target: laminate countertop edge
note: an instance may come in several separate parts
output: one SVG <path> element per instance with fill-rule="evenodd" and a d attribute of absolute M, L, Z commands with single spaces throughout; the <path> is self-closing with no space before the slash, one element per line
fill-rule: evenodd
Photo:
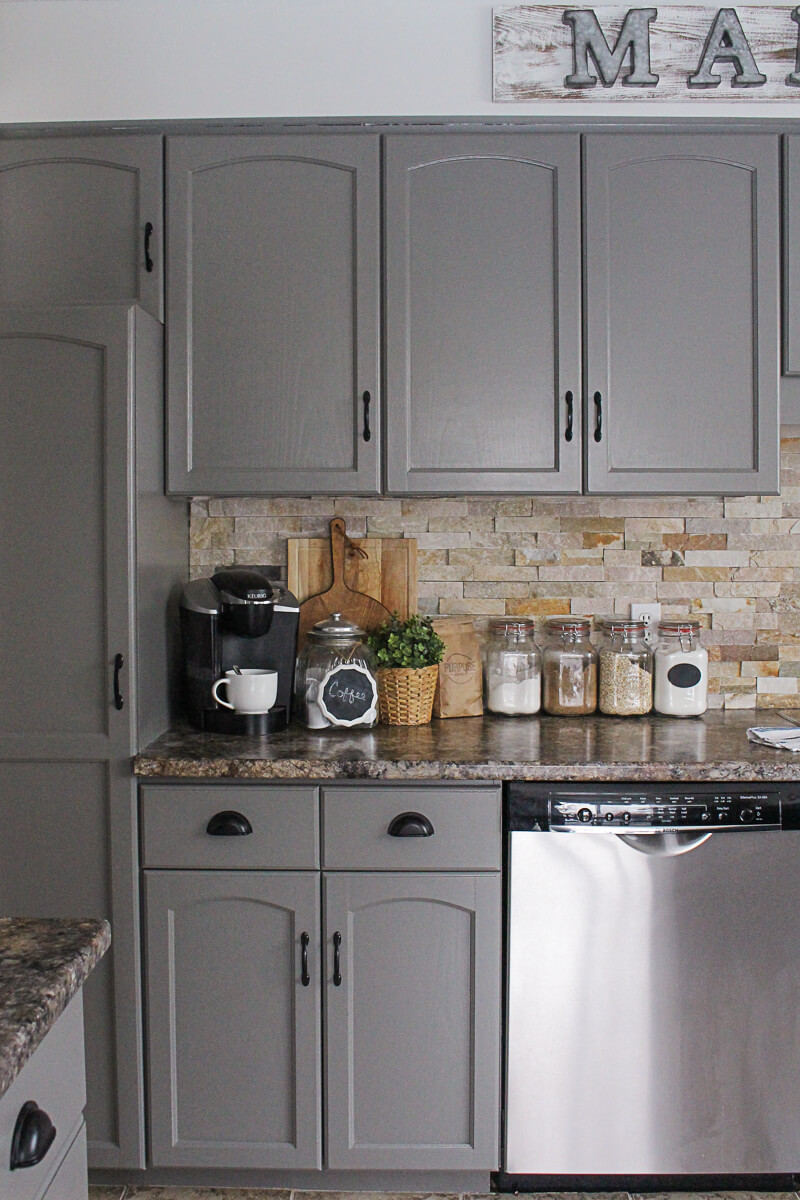
<path fill-rule="evenodd" d="M 4 1094 L 109 947 L 111 940 L 109 921 L 89 919 L 43 919 L 3 917 L 0 921 L 0 1097 Z"/>
<path fill-rule="evenodd" d="M 492 716 L 436 720 L 422 727 L 378 726 L 369 730 L 327 730 L 320 734 L 295 725 L 270 737 L 242 737 L 199 732 L 183 725 L 168 731 L 133 758 L 134 772 L 143 779 L 324 781 L 328 780 L 463 781 L 533 780 L 538 781 L 800 782 L 800 755 L 751 743 L 746 732 L 749 726 L 785 726 L 791 722 L 775 712 L 711 712 L 702 717 L 682 720 L 654 715 L 628 719 L 599 716 L 568 718 L 542 716 L 515 718 Z"/>

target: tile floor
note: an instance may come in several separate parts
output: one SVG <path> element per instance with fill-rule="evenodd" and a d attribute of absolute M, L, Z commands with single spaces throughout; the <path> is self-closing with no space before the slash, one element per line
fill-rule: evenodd
<path fill-rule="evenodd" d="M 89 1200 L 500 1200 L 499 1195 L 410 1193 L 324 1192 L 289 1190 L 206 1188 L 143 1187 L 89 1187 Z M 717 1192 L 682 1192 L 638 1194 L 619 1192 L 585 1192 L 535 1193 L 535 1200 L 800 1200 L 800 1193 L 782 1192 L 721 1191 Z"/>

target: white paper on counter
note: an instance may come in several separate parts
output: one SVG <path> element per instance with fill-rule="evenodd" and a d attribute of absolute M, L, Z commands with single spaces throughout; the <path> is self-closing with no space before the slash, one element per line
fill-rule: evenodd
<path fill-rule="evenodd" d="M 753 742 L 766 745 L 775 748 L 790 750 L 796 752 L 800 751 L 800 728 L 782 726 L 784 727 L 753 727 L 747 729 L 747 738 Z"/>

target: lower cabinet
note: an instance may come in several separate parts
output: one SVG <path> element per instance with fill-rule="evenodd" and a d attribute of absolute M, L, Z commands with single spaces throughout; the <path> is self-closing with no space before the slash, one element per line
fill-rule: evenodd
<path fill-rule="evenodd" d="M 499 1134 L 501 885 L 500 881 L 500 788 L 330 787 L 322 791 L 322 838 L 309 828 L 309 787 L 285 785 L 147 785 L 142 788 L 152 1167 L 312 1168 L 394 1170 L 492 1170 L 498 1166 Z M 251 861 L 261 828 L 269 826 L 258 870 Z M 197 870 L 185 861 L 187 844 L 195 846 Z M 305 826 L 308 845 L 304 854 L 296 833 Z M 231 834 L 208 836 L 226 820 Z M 388 833 L 404 817 L 406 833 Z M 358 869 L 337 869 L 352 857 Z M 370 820 L 353 819 L 367 806 Z M 235 869 L 237 853 L 247 869 Z"/>

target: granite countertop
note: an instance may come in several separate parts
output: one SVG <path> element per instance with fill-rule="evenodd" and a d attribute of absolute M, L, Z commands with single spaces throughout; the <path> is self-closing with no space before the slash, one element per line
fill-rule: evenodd
<path fill-rule="evenodd" d="M 427 725 L 415 727 L 379 725 L 370 730 L 326 730 L 319 734 L 296 725 L 270 737 L 247 737 L 202 733 L 183 725 L 161 736 L 134 759 L 134 770 L 143 777 L 268 779 L 502 780 L 507 779 L 553 780 L 800 781 L 800 755 L 753 744 L 745 737 L 748 726 L 782 726 L 791 723 L 776 712 L 714 712 L 698 718 L 680 719 L 657 716 L 633 718 L 590 717 L 564 718 L 543 716 L 516 718 L 492 716 L 435 720 Z"/>
<path fill-rule="evenodd" d="M 110 945 L 111 937 L 109 922 L 102 920 L 0 918 L 0 1097 L 5 1093 L 22 1068 Z"/>

